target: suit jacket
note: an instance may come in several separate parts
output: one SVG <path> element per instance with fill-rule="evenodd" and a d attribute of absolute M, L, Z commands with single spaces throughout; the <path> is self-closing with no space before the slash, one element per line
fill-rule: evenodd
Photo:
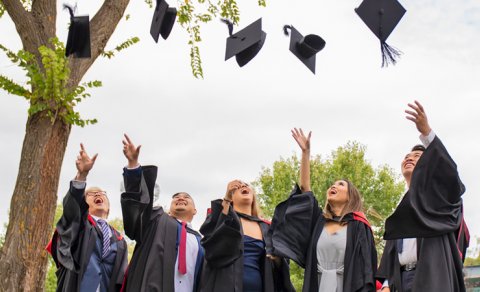
<path fill-rule="evenodd" d="M 84 280 L 84 275 L 97 242 L 101 238 L 102 234 L 95 221 L 88 213 L 88 205 L 85 200 L 84 195 L 84 189 L 75 189 L 71 183 L 70 188 L 63 201 L 63 212 L 62 216 L 56 225 L 56 229 L 47 249 L 52 256 L 57 266 L 57 291 L 79 291 L 82 280 Z M 126 241 L 120 233 L 110 226 L 112 233 L 111 244 L 117 244 L 117 252 L 112 272 L 110 278 L 108 291 L 120 291 L 127 265 L 128 259 L 128 251 Z"/>

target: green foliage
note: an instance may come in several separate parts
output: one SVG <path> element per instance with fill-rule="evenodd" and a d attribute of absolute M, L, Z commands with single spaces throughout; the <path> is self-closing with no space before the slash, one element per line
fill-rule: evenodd
<path fill-rule="evenodd" d="M 26 9 L 24 10 L 31 11 L 32 4 L 32 0 L 21 0 L 21 2 L 23 6 Z"/>
<path fill-rule="evenodd" d="M 383 250 L 383 242 L 382 238 L 385 218 L 392 213 L 404 190 L 404 185 L 392 169 L 387 166 L 381 166 L 375 169 L 365 157 L 366 147 L 356 142 L 349 142 L 345 146 L 337 148 L 327 159 L 323 159 L 318 155 L 311 158 L 311 188 L 319 202 L 322 206 L 326 200 L 326 190 L 337 179 L 348 179 L 359 189 L 363 196 L 364 210 L 372 226 L 377 248 L 380 254 Z M 300 160 L 294 155 L 286 159 L 282 158 L 274 163 L 271 168 L 263 168 L 258 179 L 253 184 L 259 191 L 259 197 L 265 216 L 271 217 L 276 206 L 287 198 L 299 176 Z M 292 281 L 300 292 L 303 281 L 303 270 L 292 262 L 291 269 Z"/>
<path fill-rule="evenodd" d="M 5 235 L 8 226 L 6 222 L 3 227 L 0 231 L 0 252 L 2 249 L 3 245 L 5 241 L 5 237 L 6 233 Z"/>
<path fill-rule="evenodd" d="M 150 8 L 154 7 L 153 6 L 153 0 L 145 0 L 145 2 L 149 7 Z"/>
<path fill-rule="evenodd" d="M 222 18 L 230 19 L 234 25 L 238 25 L 238 24 L 240 20 L 240 13 L 239 9 L 235 0 L 222 0 L 224 1 L 219 1 L 220 10 L 220 14 Z"/>
<path fill-rule="evenodd" d="M 104 51 L 101 54 L 101 56 L 106 57 L 109 59 L 110 59 L 115 56 L 115 51 L 118 52 L 119 52 L 139 42 L 141 40 L 137 37 L 133 37 L 129 39 L 116 46 L 114 50 Z"/>
<path fill-rule="evenodd" d="M 190 47 L 190 52 L 192 73 L 195 78 L 203 78 L 203 71 L 199 46 L 197 45 L 202 41 L 201 32 L 201 24 L 209 23 L 214 19 L 219 17 L 231 20 L 233 24 L 238 25 L 240 18 L 240 11 L 236 2 L 236 0 L 219 0 L 215 3 L 209 0 L 181 0 L 179 6 L 177 13 L 177 20 L 186 30 L 189 35 L 188 43 Z M 265 0 L 259 0 L 258 3 L 261 7 L 266 5 Z"/>
<path fill-rule="evenodd" d="M 17 53 L 12 52 L 0 44 L 0 50 L 3 50 L 8 58 L 26 72 L 28 79 L 27 83 L 31 86 L 30 90 L 16 83 L 12 80 L 5 76 L 0 75 L 0 88 L 12 94 L 24 97 L 30 102 L 29 116 L 42 112 L 46 113 L 53 123 L 58 119 L 62 119 L 65 123 L 81 126 L 97 123 L 97 119 L 86 120 L 82 119 L 77 111 L 74 110 L 75 106 L 84 99 L 91 95 L 85 91 L 88 88 L 101 87 L 101 82 L 99 81 L 84 83 L 71 89 L 66 88 L 70 75 L 70 70 L 68 64 L 68 60 L 65 56 L 65 47 L 57 38 L 53 38 L 49 41 L 52 47 L 42 46 L 38 48 L 41 64 L 39 64 L 37 59 L 32 53 L 22 50 Z"/>
<path fill-rule="evenodd" d="M 48 292 L 52 292 L 56 291 L 57 283 L 57 278 L 55 273 L 56 271 L 56 267 L 52 257 L 48 256 L 47 272 L 45 282 L 45 291 Z M 56 226 L 56 225 L 63 213 L 63 205 L 60 203 L 59 205 L 58 203 L 55 212 L 54 219 L 52 223 L 52 235 L 54 231 Z"/>
<path fill-rule="evenodd" d="M 2 17 L 5 12 L 5 8 L 3 4 L 2 0 L 0 0 L 0 18 Z"/>
<path fill-rule="evenodd" d="M 469 249 L 472 250 L 472 249 L 477 251 L 476 257 L 468 257 L 465 259 L 464 266 L 473 266 L 480 265 L 480 238 L 475 236 L 476 237 L 471 238 L 470 240 L 470 244 Z"/>

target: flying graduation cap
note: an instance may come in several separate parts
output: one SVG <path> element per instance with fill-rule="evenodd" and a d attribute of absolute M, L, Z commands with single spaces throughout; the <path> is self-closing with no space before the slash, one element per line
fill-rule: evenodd
<path fill-rule="evenodd" d="M 89 16 L 74 16 L 74 9 L 70 6 L 64 3 L 63 7 L 69 11 L 70 15 L 71 21 L 68 34 L 66 48 L 66 56 L 72 55 L 77 58 L 91 58 L 90 30 L 89 23 Z"/>
<path fill-rule="evenodd" d="M 315 74 L 315 70 L 316 54 L 324 48 L 326 43 L 320 36 L 312 34 L 306 35 L 305 37 L 298 32 L 294 27 L 286 24 L 283 28 L 285 35 L 289 36 L 288 30 L 289 28 L 291 32 L 290 39 L 290 51 L 300 60 Z"/>
<path fill-rule="evenodd" d="M 396 0 L 364 0 L 359 7 L 355 9 L 356 12 L 362 20 L 378 38 L 381 44 L 382 58 L 382 67 L 388 66 L 389 63 L 395 65 L 402 52 L 394 47 L 389 46 L 386 42 L 387 39 L 406 12 L 405 8 Z"/>
<path fill-rule="evenodd" d="M 154 40 L 158 43 L 159 35 L 161 35 L 163 39 L 167 39 L 172 29 L 176 19 L 177 13 L 176 7 L 171 8 L 165 0 L 157 0 L 157 2 L 151 25 L 150 33 Z"/>
<path fill-rule="evenodd" d="M 221 20 L 227 24 L 229 31 L 229 36 L 226 41 L 226 49 L 225 60 L 227 60 L 234 56 L 236 57 L 236 60 L 239 66 L 242 67 L 255 57 L 262 47 L 265 41 L 266 37 L 266 33 L 262 29 L 262 20 L 261 18 L 234 34 L 233 34 L 233 24 L 227 20 L 223 19 Z"/>

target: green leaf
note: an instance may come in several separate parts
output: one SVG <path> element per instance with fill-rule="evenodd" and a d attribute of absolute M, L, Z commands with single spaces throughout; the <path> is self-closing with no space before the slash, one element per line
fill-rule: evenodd
<path fill-rule="evenodd" d="M 0 0 L 0 18 L 2 17 L 6 10 L 4 6 L 2 1 Z"/>
<path fill-rule="evenodd" d="M 0 88 L 6 91 L 11 94 L 24 97 L 29 100 L 31 96 L 31 92 L 20 85 L 16 83 L 12 80 L 2 75 L 0 75 Z"/>

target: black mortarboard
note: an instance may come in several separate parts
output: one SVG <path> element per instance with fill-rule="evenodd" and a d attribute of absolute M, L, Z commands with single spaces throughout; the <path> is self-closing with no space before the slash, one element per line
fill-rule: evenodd
<path fill-rule="evenodd" d="M 400 21 L 406 11 L 404 7 L 396 0 L 364 0 L 359 7 L 355 9 L 356 12 L 363 21 L 377 37 L 380 41 L 382 54 L 382 67 L 386 66 L 390 63 L 395 64 L 397 59 L 401 54 L 402 52 L 390 46 L 386 43 L 388 37 Z"/>
<path fill-rule="evenodd" d="M 233 24 L 227 20 L 221 20 L 228 24 L 229 30 L 229 36 L 226 41 L 226 48 L 225 61 L 232 57 L 236 55 L 236 60 L 239 66 L 242 67 L 255 57 L 262 47 L 265 41 L 266 37 L 266 33 L 262 29 L 262 20 L 261 18 L 249 25 L 243 29 L 232 35 L 233 29 Z"/>
<path fill-rule="evenodd" d="M 292 30 L 291 31 L 290 42 L 290 51 L 299 59 L 315 74 L 315 68 L 316 54 L 324 48 L 326 43 L 320 36 L 312 34 L 306 35 L 305 37 L 300 34 L 293 26 L 285 25 L 283 29 L 284 29 L 284 34 L 288 36 L 288 29 Z"/>
<path fill-rule="evenodd" d="M 66 57 L 72 54 L 77 58 L 91 58 L 90 33 L 89 20 L 89 16 L 74 16 L 73 8 L 65 4 L 63 8 L 68 9 L 71 19 L 68 35 L 66 47 Z"/>
<path fill-rule="evenodd" d="M 176 19 L 177 13 L 176 8 L 170 8 L 167 2 L 163 0 L 157 0 L 157 2 L 151 25 L 150 33 L 155 41 L 158 42 L 159 36 L 161 34 L 163 39 L 167 39 L 172 29 Z"/>

